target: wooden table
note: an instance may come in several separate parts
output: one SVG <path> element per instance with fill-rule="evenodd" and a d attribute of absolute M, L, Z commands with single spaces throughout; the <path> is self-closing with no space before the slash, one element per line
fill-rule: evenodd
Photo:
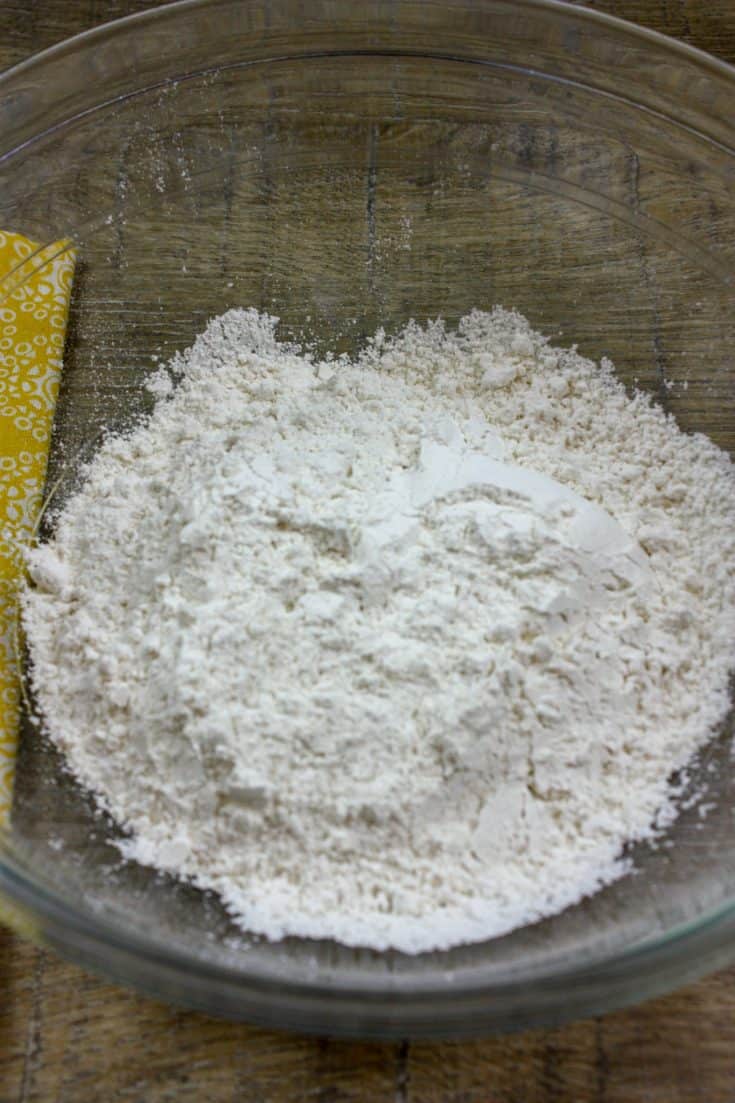
<path fill-rule="evenodd" d="M 0 1103 L 117 1103 L 186 1103 L 189 1099 L 208 1103 L 304 1100 L 333 1103 L 593 1103 L 735 1103 L 735 968 L 638 1008 L 548 1031 L 466 1044 L 407 1044 L 365 1045 L 301 1038 L 215 1021 L 198 1014 L 174 1010 L 105 983 L 0 929 L 0 974 L 3 991 L 0 1007 Z M 0 69 L 67 36 L 103 21 L 150 7 L 146 0 L 2 0 L 0 7 Z M 735 62 L 735 0 L 589 0 L 588 6 L 647 25 Z"/>

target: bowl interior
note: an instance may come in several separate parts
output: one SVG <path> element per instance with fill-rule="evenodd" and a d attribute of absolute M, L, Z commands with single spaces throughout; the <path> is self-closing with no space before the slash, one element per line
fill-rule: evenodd
<path fill-rule="evenodd" d="M 411 318 L 456 321 L 470 309 L 502 304 L 525 313 L 535 328 L 593 358 L 610 357 L 627 385 L 650 391 L 686 430 L 705 432 L 730 452 L 735 444 L 735 332 L 731 273 L 735 241 L 735 160 L 724 129 L 735 108 L 733 77 L 647 38 L 554 4 L 457 3 L 437 11 L 408 4 L 315 5 L 307 18 L 296 3 L 177 5 L 151 20 L 135 20 L 10 74 L 0 101 L 0 224 L 45 242 L 70 234 L 79 256 L 49 479 L 68 494 L 80 455 L 91 455 L 101 428 L 123 427 L 146 408 L 145 377 L 176 350 L 186 347 L 211 317 L 230 307 L 252 305 L 280 316 L 282 336 L 308 339 L 321 350 L 354 351 L 380 326 L 393 332 Z M 323 987 L 400 992 L 534 981 L 560 967 L 577 969 L 699 921 L 735 896 L 735 829 L 730 808 L 735 792 L 727 729 L 712 743 L 693 770 L 692 785 L 706 788 L 707 815 L 697 806 L 685 810 L 658 847 L 634 848 L 634 873 L 564 914 L 486 944 L 415 958 L 290 939 L 274 946 L 240 933 L 213 898 L 121 861 L 111 841 L 116 833 L 65 774 L 54 750 L 26 726 L 19 756 L 11 832 L 2 844 L 4 858 L 20 875 L 99 922 L 184 954 L 193 969 L 221 964 L 233 976 L 261 974 Z M 58 95 L 50 108 L 45 89 L 55 79 Z"/>

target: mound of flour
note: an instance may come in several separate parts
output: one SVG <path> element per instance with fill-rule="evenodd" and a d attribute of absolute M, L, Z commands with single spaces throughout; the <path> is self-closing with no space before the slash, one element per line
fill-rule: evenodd
<path fill-rule="evenodd" d="M 610 369 L 549 345 L 521 316 L 500 309 L 468 315 L 451 334 L 440 323 L 409 327 L 394 341 L 378 335 L 358 361 L 314 362 L 275 341 L 275 320 L 252 311 L 229 311 L 155 379 L 156 409 L 143 426 L 106 441 L 58 518 L 53 540 L 31 552 L 24 615 L 34 687 L 47 729 L 78 778 L 129 832 L 124 854 L 216 891 L 244 927 L 273 937 L 298 934 L 415 952 L 493 936 L 568 906 L 623 873 L 622 844 L 649 836 L 676 813 L 667 779 L 706 741 L 728 708 L 727 684 L 735 630 L 735 473 L 728 457 L 702 436 L 688 436 L 643 396 L 628 397 Z"/>

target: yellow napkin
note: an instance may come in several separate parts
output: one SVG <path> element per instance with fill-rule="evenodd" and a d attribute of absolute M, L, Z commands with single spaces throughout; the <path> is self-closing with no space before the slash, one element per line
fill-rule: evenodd
<path fill-rule="evenodd" d="M 58 388 L 75 257 L 71 242 L 67 239 L 42 246 L 16 234 L 0 231 L 0 824 L 6 818 L 10 808 L 19 716 L 20 690 L 16 650 L 18 585 L 22 574 L 21 547 L 31 539 L 42 498 L 53 414 Z"/>

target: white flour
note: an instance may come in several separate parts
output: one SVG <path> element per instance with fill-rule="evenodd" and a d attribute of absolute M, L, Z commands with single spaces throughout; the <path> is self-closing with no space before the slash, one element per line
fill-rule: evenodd
<path fill-rule="evenodd" d="M 623 842 L 649 836 L 675 812 L 667 780 L 709 736 L 728 708 L 727 682 L 735 630 L 735 474 L 728 458 L 704 437 L 686 436 L 643 396 L 628 398 L 609 370 L 547 344 L 520 316 L 499 310 L 465 318 L 456 333 L 412 326 L 393 343 L 378 337 L 358 363 L 315 364 L 276 343 L 273 319 L 237 310 L 215 320 L 189 351 L 156 379 L 157 407 L 145 426 L 106 442 L 58 519 L 54 542 L 32 552 L 24 615 L 36 692 L 48 730 L 78 777 L 130 832 L 125 854 L 216 890 L 244 927 L 276 937 L 289 933 L 416 951 L 494 936 L 577 901 L 624 872 Z"/>

